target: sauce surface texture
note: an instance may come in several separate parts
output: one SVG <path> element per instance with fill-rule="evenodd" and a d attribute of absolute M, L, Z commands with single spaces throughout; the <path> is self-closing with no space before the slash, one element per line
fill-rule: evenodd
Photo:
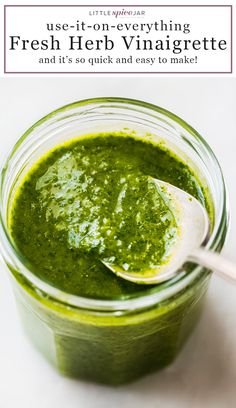
<path fill-rule="evenodd" d="M 206 206 L 205 194 L 197 178 L 189 167 L 164 147 L 136 137 L 119 134 L 104 134 L 100 133 L 73 140 L 57 147 L 50 151 L 35 164 L 26 175 L 17 190 L 10 211 L 9 224 L 12 237 L 19 251 L 26 259 L 34 273 L 43 280 L 62 290 L 75 295 L 105 299 L 130 295 L 147 289 L 147 287 L 126 281 L 116 276 L 103 265 L 101 259 L 122 266 L 125 270 L 141 271 L 167 261 L 172 246 L 178 238 L 178 228 L 173 213 L 152 181 L 151 177 L 163 180 L 177 186 L 196 197 Z"/>

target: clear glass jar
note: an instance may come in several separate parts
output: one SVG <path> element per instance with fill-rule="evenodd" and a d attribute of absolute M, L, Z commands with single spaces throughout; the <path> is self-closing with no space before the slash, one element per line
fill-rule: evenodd
<path fill-rule="evenodd" d="M 11 240 L 7 224 L 8 213 L 14 193 L 21 179 L 35 161 L 51 148 L 63 141 L 89 133 L 114 131 L 135 132 L 137 136 L 155 140 L 164 140 L 167 146 L 185 160 L 197 173 L 209 192 L 213 206 L 214 223 L 207 247 L 215 251 L 220 251 L 224 243 L 228 225 L 228 209 L 224 182 L 219 164 L 209 146 L 197 132 L 180 118 L 161 108 L 141 101 L 118 98 L 100 98 L 76 102 L 56 110 L 33 125 L 21 138 L 14 147 L 3 165 L 1 173 L 0 208 L 1 222 L 1 252 L 11 273 L 12 281 L 24 327 L 34 343 L 61 372 L 67 375 L 110 384 L 124 383 L 167 365 L 175 358 L 197 321 L 210 278 L 210 272 L 198 266 L 194 267 L 189 274 L 183 269 L 177 277 L 143 293 L 132 297 L 118 300 L 103 300 L 84 298 L 65 293 L 37 278 L 30 270 Z"/>

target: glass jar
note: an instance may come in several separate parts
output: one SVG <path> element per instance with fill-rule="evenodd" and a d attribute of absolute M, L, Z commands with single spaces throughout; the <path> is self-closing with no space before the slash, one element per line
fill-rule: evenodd
<path fill-rule="evenodd" d="M 22 321 L 26 331 L 34 343 L 61 372 L 67 375 L 109 384 L 118 384 L 127 382 L 167 365 L 174 359 L 195 325 L 199 316 L 211 273 L 198 266 L 194 266 L 190 273 L 183 269 L 178 276 L 143 293 L 123 299 L 102 300 L 79 297 L 61 291 L 41 280 L 32 273 L 11 239 L 7 225 L 8 213 L 14 193 L 22 178 L 34 162 L 52 147 L 66 140 L 90 133 L 121 131 L 129 133 L 134 132 L 139 137 L 151 139 L 155 141 L 163 140 L 169 149 L 185 160 L 197 173 L 203 185 L 208 189 L 213 208 L 214 222 L 210 238 L 205 246 L 214 251 L 220 251 L 224 243 L 228 225 L 228 209 L 224 182 L 219 164 L 209 146 L 197 132 L 180 118 L 161 108 L 141 101 L 118 98 L 98 98 L 76 102 L 61 108 L 44 117 L 30 128 L 17 143 L 3 165 L 1 173 L 0 209 L 1 217 L 1 248 L 2 254 L 9 269 Z"/>

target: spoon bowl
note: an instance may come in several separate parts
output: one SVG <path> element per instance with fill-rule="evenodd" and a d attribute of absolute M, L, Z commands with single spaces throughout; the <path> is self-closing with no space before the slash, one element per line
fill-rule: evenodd
<path fill-rule="evenodd" d="M 178 273 L 181 267 L 185 262 L 190 261 L 215 270 L 222 276 L 227 277 L 236 282 L 236 266 L 229 261 L 224 259 L 221 255 L 205 250 L 203 246 L 208 239 L 210 232 L 210 222 L 208 214 L 205 208 L 199 201 L 189 194 L 179 188 L 161 180 L 149 177 L 155 185 L 163 199 L 167 202 L 175 216 L 179 230 L 178 238 L 172 247 L 170 254 L 165 262 L 143 271 L 137 271 L 126 270 L 121 266 L 102 260 L 103 264 L 111 271 L 122 278 L 140 284 L 157 284 L 172 278 Z"/>

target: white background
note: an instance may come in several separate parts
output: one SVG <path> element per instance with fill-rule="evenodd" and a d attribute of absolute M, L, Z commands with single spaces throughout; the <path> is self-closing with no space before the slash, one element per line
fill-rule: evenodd
<path fill-rule="evenodd" d="M 132 384 L 118 388 L 112 388 L 73 380 L 61 377 L 30 344 L 21 331 L 11 289 L 5 269 L 1 267 L 0 275 L 0 408 L 145 408 L 235 408 L 236 404 L 236 288 L 216 277 L 212 278 L 207 303 L 200 324 L 173 365 L 163 371 L 144 378 Z M 232 212 L 232 226 L 228 241 L 225 247 L 225 254 L 236 262 L 235 244 L 236 240 L 236 118 L 236 79 L 217 78 L 211 79 L 120 78 L 32 79 L 7 79 L 0 79 L 0 125 L 1 159 L 24 131 L 34 122 L 47 113 L 64 104 L 80 99 L 99 96 L 121 96 L 141 99 L 167 108 L 183 118 L 199 131 L 211 145 L 221 163 L 228 186 Z"/>

